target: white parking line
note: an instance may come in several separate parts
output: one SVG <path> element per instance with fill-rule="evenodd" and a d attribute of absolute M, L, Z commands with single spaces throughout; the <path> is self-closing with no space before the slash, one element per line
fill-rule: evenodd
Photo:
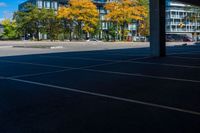
<path fill-rule="evenodd" d="M 200 81 L 198 80 L 182 79 L 178 78 L 166 77 L 160 76 L 148 75 L 136 73 L 128 73 L 113 71 L 98 70 L 90 69 L 90 67 L 86 68 L 88 67 L 83 68 L 83 67 L 81 68 L 75 68 L 63 70 L 59 70 L 62 72 L 64 72 L 74 70 L 81 70 L 93 72 L 103 73 L 110 74 L 120 75 L 129 76 L 134 76 L 139 77 L 150 78 L 154 79 L 169 80 L 176 81 L 185 82 L 200 83 Z M 20 78 L 24 77 L 39 76 L 49 74 L 57 73 L 60 71 L 55 71 L 51 72 L 46 72 L 42 73 L 30 74 L 25 75 L 13 76 L 14 77 L 20 77 Z M 12 78 L 11 76 L 10 78 Z"/>
<path fill-rule="evenodd" d="M 78 57 L 67 57 L 53 56 L 42 56 L 44 55 L 40 56 L 41 57 L 46 58 L 50 58 L 54 59 L 52 58 L 57 59 L 70 59 L 79 60 L 83 60 L 96 61 L 105 61 L 116 62 L 123 61 L 121 60 L 112 60 L 102 59 L 98 59 L 94 58 L 96 59 L 92 58 L 88 58 Z"/>
<path fill-rule="evenodd" d="M 82 57 L 67 57 L 53 56 L 41 56 L 39 57 L 48 58 L 63 59 L 68 59 L 81 60 L 85 60 L 96 61 L 100 61 L 115 62 L 117 63 L 122 62 L 127 62 L 133 60 L 137 60 L 141 59 L 152 58 L 150 56 L 140 57 L 134 59 L 132 58 L 124 60 L 114 60 L 104 59 L 90 58 L 86 57 L 88 58 Z"/>
<path fill-rule="evenodd" d="M 176 52 L 172 53 L 169 52 L 167 55 L 173 55 L 186 54 L 199 54 L 200 52 L 200 51 L 190 51 L 186 52 L 178 52 L 174 53 Z"/>
<path fill-rule="evenodd" d="M 75 68 L 77 67 L 72 68 L 72 67 L 68 69 L 64 69 L 55 71 L 47 72 L 38 73 L 28 74 L 22 75 L 12 76 L 9 78 L 19 78 L 26 77 L 39 76 L 43 75 L 52 74 L 56 73 L 69 71 L 78 69 L 82 69 L 87 68 L 99 66 L 106 65 L 108 65 L 112 63 L 109 63 L 105 64 L 92 65 L 81 67 Z"/>
<path fill-rule="evenodd" d="M 175 64 L 161 63 L 147 62 L 131 61 L 126 61 L 129 62 L 141 64 L 152 65 L 168 66 L 171 67 L 176 67 L 189 68 L 200 69 L 200 66 L 196 66 L 188 65 L 190 66 L 186 65 L 181 65 Z"/>
<path fill-rule="evenodd" d="M 109 65 L 116 64 L 116 62 L 110 62 L 112 63 L 107 63 L 103 64 L 93 65 L 81 67 L 75 68 L 77 67 L 72 68 L 74 67 L 67 67 L 65 68 L 69 70 L 60 70 L 63 71 L 77 70 L 81 70 L 90 71 L 103 73 L 114 74 L 120 75 L 133 76 L 141 77 L 150 78 L 157 79 L 168 80 L 179 81 L 183 82 L 187 82 L 200 83 L 200 81 L 198 80 L 183 79 L 177 78 L 166 77 L 160 76 L 147 75 L 143 74 L 133 73 L 129 73 L 119 72 L 113 71 L 97 70 L 91 69 L 89 68 L 100 66 Z M 32 65 L 38 65 L 38 64 L 32 63 L 30 64 Z M 22 77 L 22 75 L 18 75 L 20 76 L 16 76 L 18 77 Z M 27 76 L 23 76 L 25 77 L 29 77 L 29 75 L 25 75 Z M 39 73 L 39 75 L 44 75 L 41 73 Z M 14 62 L 14 63 L 18 63 L 19 62 Z M 39 64 L 41 66 L 43 64 Z M 23 63 L 20 62 L 22 65 Z M 43 73 L 46 74 L 46 72 Z M 44 65 L 47 66 L 49 65 Z M 30 76 L 32 75 L 31 73 Z M 27 63 L 29 64 L 31 63 Z M 51 64 L 50 66 L 52 66 Z M 52 73 L 54 73 L 53 71 Z"/>
<path fill-rule="evenodd" d="M 168 57 L 174 58 L 183 59 L 196 60 L 200 60 L 200 58 L 188 57 L 176 56 L 170 56 Z"/>
<path fill-rule="evenodd" d="M 41 66 L 46 67 L 59 68 L 65 69 L 68 68 L 73 68 L 71 67 L 64 67 L 55 65 L 51 65 L 36 63 L 24 62 L 14 61 L 4 60 L 0 59 L 0 63 L 1 62 L 13 63 L 18 64 L 28 65 Z"/>
<path fill-rule="evenodd" d="M 89 58 L 85 58 L 79 57 L 81 58 L 77 57 L 67 57 L 51 56 L 40 56 L 46 58 L 50 58 L 65 59 L 77 59 L 84 60 L 99 61 L 108 61 L 112 62 L 121 63 L 125 62 L 130 63 L 142 64 L 151 65 L 158 65 L 163 66 L 176 67 L 189 68 L 193 68 L 200 69 L 200 66 L 182 65 L 175 64 L 161 63 L 148 62 L 142 61 L 143 62 L 139 61 L 134 61 L 134 59 L 124 60 L 113 60 L 97 59 Z M 140 59 L 144 59 L 146 58 L 142 58 Z"/>
<path fill-rule="evenodd" d="M 25 80 L 18 79 L 12 78 L 6 78 L 9 80 L 16 81 L 24 83 L 28 83 L 29 84 L 41 86 L 54 88 L 57 89 L 66 90 L 72 92 L 83 94 L 94 96 L 101 97 L 105 98 L 119 101 L 132 103 L 137 104 L 143 105 L 156 108 L 160 108 L 161 109 L 174 111 L 179 112 L 195 115 L 200 116 L 200 112 L 193 111 L 191 110 L 183 109 L 175 107 L 174 107 L 163 105 L 147 102 L 139 101 L 140 100 L 129 99 L 121 97 L 120 97 L 109 95 L 98 93 L 87 91 L 80 90 L 71 88 L 64 87 L 48 84 L 47 84 L 36 82 Z"/>
<path fill-rule="evenodd" d="M 147 75 L 138 73 L 128 73 L 120 72 L 112 71 L 98 70 L 91 69 L 81 68 L 80 70 L 90 71 L 95 72 L 103 73 L 112 74 L 120 75 L 131 76 L 141 77 L 150 78 L 156 79 L 167 80 L 178 81 L 185 82 L 200 83 L 200 81 L 198 80 L 183 79 L 177 78 L 166 77 L 160 76 Z"/>
<path fill-rule="evenodd" d="M 11 78 L 27 77 L 35 76 L 39 76 L 43 75 L 56 73 L 61 72 L 73 70 L 80 69 L 84 69 L 94 67 L 102 66 L 107 65 L 111 65 L 116 63 L 117 62 L 104 63 L 102 64 L 92 65 L 80 67 L 63 67 L 51 65 L 50 66 L 48 65 L 39 64 L 35 63 L 24 62 L 8 61 L 6 59 L 6 61 L 6 62 L 13 63 L 21 64 L 30 65 L 42 66 L 49 67 L 63 68 L 65 69 L 49 72 L 37 73 L 31 74 L 19 75 L 15 76 L 11 76 Z M 143 57 L 141 58 L 136 58 L 135 60 L 143 59 L 146 58 L 150 58 L 148 57 Z M 5 60 L 1 60 L 0 61 L 5 61 Z"/>
<path fill-rule="evenodd" d="M 64 72 L 68 70 L 73 70 L 71 69 L 62 69 L 64 70 L 60 70 L 48 72 L 37 73 L 31 74 L 26 74 L 22 75 L 12 76 L 9 78 L 18 78 L 27 77 L 38 76 L 50 74 L 62 72 Z"/>
<path fill-rule="evenodd" d="M 88 65 L 81 67 L 76 67 L 78 68 L 75 67 L 60 66 L 54 65 L 49 65 L 45 64 L 37 63 L 24 62 L 14 61 L 4 60 L 0 59 L 0 62 L 14 63 L 17 64 L 32 65 L 37 66 L 52 67 L 54 68 L 69 69 L 78 69 L 76 68 L 80 69 L 79 68 L 84 68 L 93 67 L 105 65 L 113 64 L 113 62 L 105 63 L 94 65 Z"/>

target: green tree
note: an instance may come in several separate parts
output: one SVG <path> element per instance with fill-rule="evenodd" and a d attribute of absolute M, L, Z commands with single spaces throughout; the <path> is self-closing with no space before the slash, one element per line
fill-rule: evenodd
<path fill-rule="evenodd" d="M 4 26 L 4 31 L 2 35 L 2 38 L 5 39 L 17 39 L 18 37 L 17 31 L 16 28 L 16 22 L 13 20 L 12 22 L 10 19 L 6 19 L 2 21 L 2 25 Z"/>
<path fill-rule="evenodd" d="M 149 9 L 149 0 L 138 0 L 138 2 L 141 6 L 145 7 L 147 15 L 143 17 L 145 18 L 142 20 L 138 20 L 138 24 L 137 29 L 138 34 L 144 36 L 149 36 L 150 34 L 150 24 Z"/>
<path fill-rule="evenodd" d="M 57 16 L 56 12 L 52 9 L 42 9 L 43 11 L 42 10 L 43 18 L 41 24 L 42 26 L 43 24 L 43 29 L 42 33 L 48 34 L 51 41 L 53 41 L 57 39 L 58 39 L 59 34 L 62 32 L 62 27 L 60 19 L 57 18 Z"/>
<path fill-rule="evenodd" d="M 39 32 L 43 31 L 42 30 L 41 21 L 43 15 L 41 10 L 31 4 L 27 4 L 26 7 L 25 5 L 26 11 L 17 11 L 14 16 L 15 21 L 16 19 L 17 27 L 18 31 L 22 34 L 21 35 L 25 36 L 25 35 L 29 34 L 34 38 L 32 39 L 37 38 L 35 39 L 39 40 Z"/>
<path fill-rule="evenodd" d="M 115 41 L 117 36 L 118 28 L 117 30 L 117 25 L 113 24 L 114 25 L 109 26 L 108 31 L 108 35 L 110 35 L 113 41 Z"/>
<path fill-rule="evenodd" d="M 24 11 L 17 11 L 14 15 L 14 19 L 16 20 L 18 32 L 23 36 L 26 36 L 28 33 L 33 39 L 34 40 L 40 40 L 39 33 L 48 34 L 51 40 L 55 40 L 56 39 L 60 29 L 60 23 L 58 19 L 55 17 L 57 16 L 54 10 L 50 9 L 46 9 L 44 8 L 40 9 L 35 6 L 31 4 L 27 4 L 25 7 L 26 10 Z"/>

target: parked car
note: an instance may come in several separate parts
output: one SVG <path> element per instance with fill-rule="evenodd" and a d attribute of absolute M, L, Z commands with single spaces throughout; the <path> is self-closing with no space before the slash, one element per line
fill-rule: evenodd
<path fill-rule="evenodd" d="M 185 36 L 183 38 L 184 43 L 185 42 L 193 42 L 194 40 L 192 38 Z"/>
<path fill-rule="evenodd" d="M 187 34 L 166 34 L 166 41 L 169 42 L 190 42 L 194 41 L 191 35 Z"/>
<path fill-rule="evenodd" d="M 97 42 L 102 42 L 100 40 L 93 38 L 86 40 L 88 42 L 94 41 Z"/>

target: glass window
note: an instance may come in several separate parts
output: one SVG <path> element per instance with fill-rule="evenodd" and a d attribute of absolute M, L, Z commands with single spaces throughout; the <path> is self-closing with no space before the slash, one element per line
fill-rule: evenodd
<path fill-rule="evenodd" d="M 43 6 L 43 2 L 40 0 L 37 2 L 38 8 L 42 8 Z"/>
<path fill-rule="evenodd" d="M 51 3 L 51 6 L 52 8 L 57 10 L 58 7 L 58 3 L 54 1 Z"/>
<path fill-rule="evenodd" d="M 44 4 L 45 8 L 50 8 L 50 1 L 44 1 Z"/>
<path fill-rule="evenodd" d="M 100 15 L 100 20 L 105 20 L 105 15 L 101 14 Z"/>
<path fill-rule="evenodd" d="M 104 22 L 102 24 L 102 29 L 107 29 L 107 24 L 108 23 Z"/>

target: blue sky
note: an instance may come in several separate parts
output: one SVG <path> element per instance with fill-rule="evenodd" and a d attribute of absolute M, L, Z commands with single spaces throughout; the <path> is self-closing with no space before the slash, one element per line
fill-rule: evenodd
<path fill-rule="evenodd" d="M 6 17 L 7 18 L 11 18 L 14 11 L 16 11 L 18 8 L 18 4 L 19 4 L 25 1 L 26 0 L 0 0 L 0 21 Z"/>

